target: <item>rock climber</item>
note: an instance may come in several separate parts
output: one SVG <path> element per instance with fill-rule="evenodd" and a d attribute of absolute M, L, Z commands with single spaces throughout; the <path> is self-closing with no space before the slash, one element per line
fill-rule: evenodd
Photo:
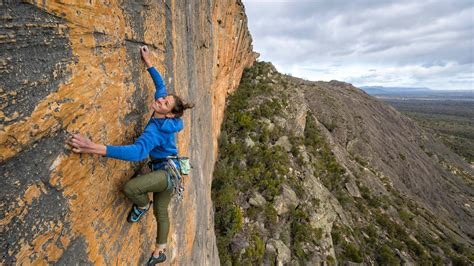
<path fill-rule="evenodd" d="M 146 65 L 156 88 L 155 100 L 151 105 L 153 114 L 143 132 L 134 144 L 119 146 L 97 144 L 80 134 L 73 134 L 66 142 L 72 146 L 72 151 L 76 153 L 96 154 L 112 158 L 128 161 L 140 161 L 150 157 L 152 162 L 148 164 L 153 171 L 148 174 L 140 175 L 128 181 L 125 185 L 123 190 L 126 196 L 134 203 L 128 215 L 127 220 L 132 223 L 138 222 L 153 204 L 153 209 L 157 224 L 156 246 L 146 265 L 153 265 L 166 261 L 166 247 L 169 228 L 168 206 L 173 193 L 173 185 L 168 168 L 164 167 L 169 163 L 167 159 L 172 157 L 178 167 L 175 133 L 183 129 L 183 122 L 181 117 L 186 109 L 193 108 L 193 104 L 184 102 L 181 98 L 173 94 L 168 94 L 163 80 L 161 76 L 151 63 L 149 49 L 144 46 L 140 48 L 141 57 Z M 149 202 L 148 192 L 153 192 L 153 201 Z"/>

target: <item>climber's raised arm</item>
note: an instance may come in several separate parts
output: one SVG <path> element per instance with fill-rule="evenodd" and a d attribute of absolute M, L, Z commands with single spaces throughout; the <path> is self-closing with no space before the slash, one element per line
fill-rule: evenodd
<path fill-rule="evenodd" d="M 155 94 L 155 100 L 161 97 L 164 97 L 168 95 L 166 89 L 166 87 L 162 78 L 158 71 L 153 66 L 151 62 L 149 49 L 145 46 L 144 46 L 140 48 L 141 56 L 147 67 L 147 69 L 151 76 L 153 80 L 156 89 Z"/>

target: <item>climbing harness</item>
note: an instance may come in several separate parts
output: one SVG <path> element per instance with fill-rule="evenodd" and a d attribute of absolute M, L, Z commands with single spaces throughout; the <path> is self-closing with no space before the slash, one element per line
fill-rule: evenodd
<path fill-rule="evenodd" d="M 184 189 L 183 180 L 181 175 L 189 175 L 191 167 L 190 161 L 188 157 L 168 156 L 165 158 L 161 158 L 150 161 L 148 164 L 151 170 L 153 171 L 157 169 L 163 169 L 167 170 L 168 174 L 168 180 L 169 188 L 173 187 L 173 191 L 177 196 L 177 201 L 180 202 L 182 201 L 184 194 Z M 175 160 L 179 163 L 179 167 L 176 165 Z M 159 163 L 159 166 L 155 168 L 154 165 Z"/>
<path fill-rule="evenodd" d="M 149 168 L 153 170 L 156 169 L 160 169 L 164 163 L 168 161 L 168 159 L 173 159 L 178 161 L 179 167 L 179 172 L 183 175 L 189 175 L 192 166 L 188 157 L 181 157 L 174 155 L 172 156 L 168 156 L 165 158 L 161 158 L 155 159 L 149 162 L 148 163 Z M 155 168 L 153 166 L 158 164 L 159 166 Z"/>

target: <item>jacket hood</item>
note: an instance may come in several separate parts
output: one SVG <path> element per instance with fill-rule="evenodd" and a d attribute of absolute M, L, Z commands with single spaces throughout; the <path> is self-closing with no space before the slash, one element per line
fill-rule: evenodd
<path fill-rule="evenodd" d="M 174 133 L 178 132 L 183 129 L 183 122 L 181 118 L 155 118 L 154 121 L 157 125 L 159 130 L 166 133 Z"/>

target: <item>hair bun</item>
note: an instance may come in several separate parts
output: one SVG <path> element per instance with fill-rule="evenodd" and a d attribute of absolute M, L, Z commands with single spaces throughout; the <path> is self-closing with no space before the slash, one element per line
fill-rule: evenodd
<path fill-rule="evenodd" d="M 192 103 L 185 103 L 183 107 L 185 108 L 183 109 L 190 109 L 194 107 L 195 105 Z"/>

